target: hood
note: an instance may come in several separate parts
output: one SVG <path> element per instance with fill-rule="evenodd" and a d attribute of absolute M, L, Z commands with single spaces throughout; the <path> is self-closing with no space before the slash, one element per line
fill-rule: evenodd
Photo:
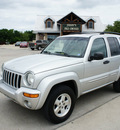
<path fill-rule="evenodd" d="M 22 74 L 27 72 L 28 71 L 32 71 L 34 74 L 50 70 L 59 68 L 71 65 L 73 64 L 73 65 L 77 63 L 83 62 L 83 59 L 81 58 L 63 57 L 65 56 L 48 55 L 44 54 L 35 54 L 37 55 L 32 55 L 26 56 L 19 58 L 9 61 L 4 64 L 4 67 L 10 70 L 17 72 L 22 73 Z"/>

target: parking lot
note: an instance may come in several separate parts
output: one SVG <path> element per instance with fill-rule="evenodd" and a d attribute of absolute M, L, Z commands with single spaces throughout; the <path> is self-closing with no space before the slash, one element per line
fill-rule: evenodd
<path fill-rule="evenodd" d="M 51 123 L 47 121 L 44 117 L 43 111 L 41 110 L 34 111 L 26 109 L 15 103 L 5 96 L 4 95 L 0 93 L 0 129 L 3 130 L 34 130 L 50 130 L 63 128 L 64 125 L 74 122 L 77 119 L 81 119 L 88 114 L 88 113 L 93 112 L 100 107 L 103 106 L 111 101 L 116 98 L 120 97 L 120 95 L 119 93 L 115 93 L 112 89 L 112 85 L 111 85 L 103 88 L 90 93 L 84 95 L 79 98 L 76 103 L 75 108 L 72 115 L 71 116 L 66 122 L 56 125 Z M 38 54 L 41 52 L 36 50 L 34 51 L 33 51 L 28 48 L 22 48 L 16 47 L 12 45 L 6 45 L 8 46 L 2 45 L 0 47 L 0 66 L 1 66 L 3 62 L 19 57 L 27 55 Z M 82 122 L 82 126 L 86 126 L 87 124 L 88 123 L 83 120 Z M 92 118 L 90 116 L 90 120 L 87 120 L 89 123 Z M 64 128 L 67 130 L 67 126 Z M 100 130 L 100 128 L 98 126 L 98 130 Z M 73 130 L 75 127 L 72 126 Z M 112 106 L 113 105 L 114 107 L 114 104 L 110 105 Z M 117 124 L 113 124 L 114 126 Z M 94 122 L 93 122 L 94 124 L 96 123 Z M 103 129 L 101 129 L 101 130 L 105 130 Z M 111 124 L 112 120 L 110 123 Z"/>

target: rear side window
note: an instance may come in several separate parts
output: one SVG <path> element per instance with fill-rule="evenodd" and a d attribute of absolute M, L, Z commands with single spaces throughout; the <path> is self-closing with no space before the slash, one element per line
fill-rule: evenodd
<path fill-rule="evenodd" d="M 120 46 L 118 41 L 117 38 L 113 37 L 108 37 L 107 39 L 110 47 L 111 55 L 111 56 L 120 55 Z"/>
<path fill-rule="evenodd" d="M 36 43 L 41 43 L 42 41 L 41 40 L 37 40 Z"/>

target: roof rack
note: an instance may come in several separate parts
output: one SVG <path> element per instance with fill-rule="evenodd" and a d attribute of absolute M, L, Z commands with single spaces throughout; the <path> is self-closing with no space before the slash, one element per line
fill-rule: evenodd
<path fill-rule="evenodd" d="M 111 34 L 120 35 L 120 33 L 116 32 L 100 32 L 100 34 Z"/>
<path fill-rule="evenodd" d="M 69 34 L 101 34 L 99 35 L 106 34 L 111 34 L 120 35 L 120 33 L 116 32 L 72 32 Z"/>
<path fill-rule="evenodd" d="M 69 34 L 100 34 L 102 32 L 72 32 Z"/>

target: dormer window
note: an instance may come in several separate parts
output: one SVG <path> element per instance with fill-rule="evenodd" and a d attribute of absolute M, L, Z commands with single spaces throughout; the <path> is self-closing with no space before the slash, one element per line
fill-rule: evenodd
<path fill-rule="evenodd" d="M 93 19 L 89 19 L 87 22 L 87 28 L 90 29 L 94 29 L 94 25 L 95 21 Z"/>
<path fill-rule="evenodd" d="M 51 21 L 47 21 L 47 28 L 52 28 L 52 26 Z"/>
<path fill-rule="evenodd" d="M 88 24 L 88 28 L 92 28 L 93 30 L 94 26 L 94 23 L 91 21 L 89 21 Z"/>
<path fill-rule="evenodd" d="M 53 28 L 54 20 L 51 18 L 49 17 L 45 19 L 45 27 L 48 28 Z"/>

